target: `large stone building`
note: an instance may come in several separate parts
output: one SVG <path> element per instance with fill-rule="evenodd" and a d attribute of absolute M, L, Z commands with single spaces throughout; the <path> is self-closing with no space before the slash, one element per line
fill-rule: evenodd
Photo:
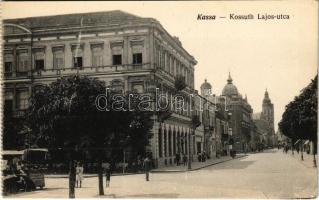
<path fill-rule="evenodd" d="M 12 110 L 15 118 L 23 118 L 25 111 L 28 107 L 28 100 L 31 94 L 32 87 L 43 84 L 48 84 L 60 77 L 76 74 L 85 75 L 98 78 L 106 82 L 111 88 L 124 92 L 134 90 L 138 92 L 154 92 L 153 88 L 158 88 L 165 94 L 174 94 L 174 82 L 177 76 L 183 76 L 187 87 L 180 93 L 186 97 L 194 91 L 194 67 L 198 62 L 183 47 L 178 38 L 170 35 L 156 19 L 140 17 L 120 11 L 110 11 L 106 12 L 86 13 L 3 20 L 4 46 L 3 50 L 4 66 L 4 97 L 6 106 Z M 185 98 L 186 110 L 173 110 L 171 117 L 162 123 L 156 122 L 153 129 L 153 137 L 148 151 L 152 152 L 153 159 L 157 165 L 168 165 L 174 162 L 175 152 L 188 153 L 190 141 L 195 147 L 195 141 L 190 139 L 191 129 L 191 114 L 189 107 L 193 102 Z"/>
<path fill-rule="evenodd" d="M 251 137 L 253 129 L 253 125 L 252 116 L 253 110 L 248 102 L 247 97 L 243 98 L 241 94 L 238 92 L 237 87 L 233 83 L 233 81 L 229 73 L 229 76 L 227 82 L 222 91 L 222 96 L 225 97 L 228 111 L 231 113 L 230 122 L 230 126 L 232 130 L 232 136 L 234 144 L 232 148 L 238 152 L 243 152 L 249 150 L 249 144 L 251 140 Z"/>

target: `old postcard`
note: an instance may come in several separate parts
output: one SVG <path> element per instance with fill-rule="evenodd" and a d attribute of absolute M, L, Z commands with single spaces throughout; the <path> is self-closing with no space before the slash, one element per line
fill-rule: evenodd
<path fill-rule="evenodd" d="M 75 2 L 2 2 L 1 90 L 2 178 L 2 198 L 226 198 L 279 199 L 316 198 L 318 190 L 317 171 L 317 106 L 318 16 L 318 1 L 176 1 Z"/>

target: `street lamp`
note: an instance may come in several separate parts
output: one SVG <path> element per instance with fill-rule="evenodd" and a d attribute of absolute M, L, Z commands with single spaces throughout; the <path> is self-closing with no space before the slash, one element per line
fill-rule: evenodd
<path fill-rule="evenodd" d="M 190 150 L 191 146 L 191 141 L 190 132 L 188 135 L 188 170 L 191 170 L 191 158 L 190 160 L 191 156 L 190 158 L 191 153 L 190 155 L 191 148 Z"/>

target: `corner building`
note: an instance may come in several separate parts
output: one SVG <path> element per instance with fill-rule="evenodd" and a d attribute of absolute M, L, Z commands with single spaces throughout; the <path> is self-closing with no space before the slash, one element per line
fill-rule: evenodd
<path fill-rule="evenodd" d="M 231 113 L 230 122 L 230 126 L 232 130 L 232 136 L 234 144 L 232 148 L 238 152 L 244 152 L 249 150 L 249 144 L 252 138 L 251 137 L 254 127 L 252 117 L 253 110 L 248 102 L 247 97 L 243 98 L 241 94 L 238 92 L 237 87 L 234 85 L 230 73 L 227 82 L 222 91 L 222 96 L 226 97 L 226 103 L 228 111 Z"/>
<path fill-rule="evenodd" d="M 106 82 L 109 87 L 121 92 L 134 91 L 141 93 L 155 93 L 154 87 L 169 95 L 173 94 L 175 77 L 183 76 L 187 86 L 182 92 L 185 97 L 194 92 L 194 67 L 198 62 L 183 47 L 178 38 L 170 35 L 156 19 L 139 17 L 119 10 L 104 12 L 73 14 L 3 20 L 4 46 L 3 54 L 4 84 L 4 93 L 5 105 L 12 110 L 14 118 L 23 120 L 32 88 L 44 84 L 48 84 L 60 77 L 76 74 L 85 75 L 98 78 Z M 173 111 L 170 118 L 161 123 L 156 121 L 152 130 L 153 136 L 147 151 L 151 152 L 156 166 L 173 164 L 176 152 L 188 153 L 189 142 L 194 143 L 188 136 L 191 132 L 191 111 L 187 109 L 182 111 Z M 193 103 L 189 101 L 184 102 L 189 107 Z"/>

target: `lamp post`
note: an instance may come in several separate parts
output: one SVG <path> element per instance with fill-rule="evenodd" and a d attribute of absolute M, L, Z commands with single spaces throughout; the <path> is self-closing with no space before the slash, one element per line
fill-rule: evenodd
<path fill-rule="evenodd" d="M 191 158 L 190 160 L 191 156 L 190 158 L 191 152 L 190 154 L 191 148 L 190 150 L 191 146 L 191 141 L 190 132 L 188 135 L 188 170 L 191 170 L 192 166 L 191 168 Z"/>

